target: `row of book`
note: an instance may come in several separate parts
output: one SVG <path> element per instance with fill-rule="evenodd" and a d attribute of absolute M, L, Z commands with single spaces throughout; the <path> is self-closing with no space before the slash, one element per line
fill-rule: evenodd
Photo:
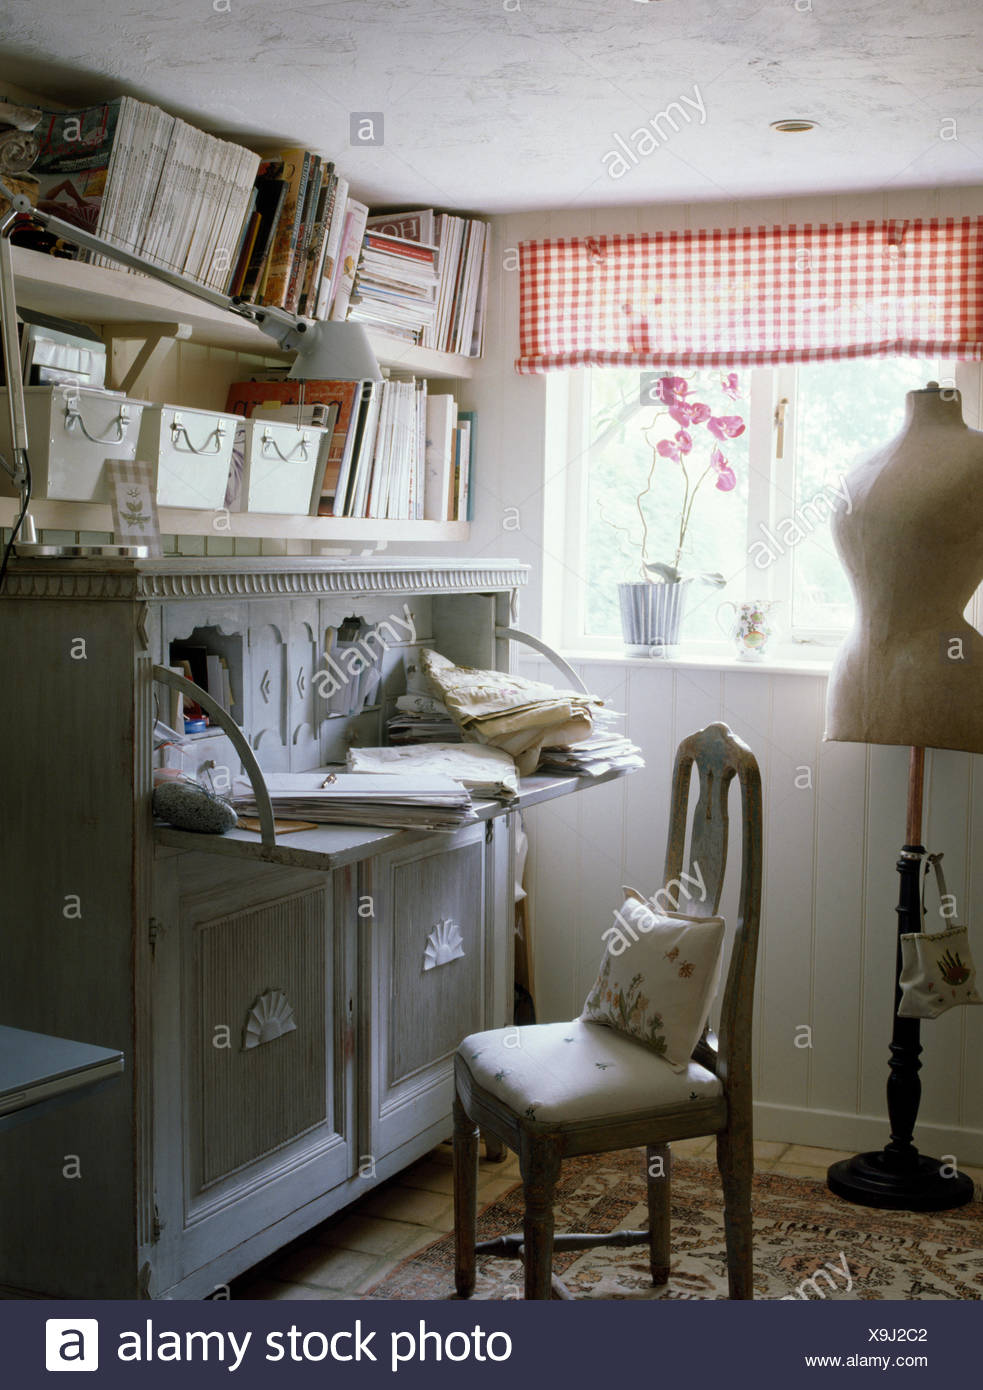
<path fill-rule="evenodd" d="M 475 413 L 459 410 L 452 395 L 428 392 L 427 381 L 395 372 L 382 382 L 320 381 L 295 382 L 272 369 L 231 385 L 226 406 L 228 414 L 290 421 L 299 425 L 316 425 L 325 409 L 337 406 L 318 515 L 437 521 L 472 519 Z"/>
<path fill-rule="evenodd" d="M 291 147 L 262 163 L 256 181 L 255 194 L 228 287 L 229 294 L 244 301 L 271 306 L 314 319 L 345 319 L 369 209 L 349 194 L 349 182 L 337 172 L 333 162 L 300 147 Z"/>
<path fill-rule="evenodd" d="M 417 345 L 465 355 L 481 355 L 488 276 L 488 229 L 483 221 L 425 210 L 372 216 L 332 161 L 302 147 L 290 147 L 265 160 L 238 144 L 212 136 L 148 103 L 125 97 L 73 111 L 46 112 L 39 128 L 40 152 L 30 173 L 36 206 L 148 260 L 243 301 L 273 307 L 313 319 L 355 319 Z M 33 230 L 18 230 L 14 238 L 47 250 L 51 239 Z M 114 264 L 109 257 L 92 256 L 95 263 Z"/>
<path fill-rule="evenodd" d="M 479 220 L 421 210 L 409 213 L 369 217 L 360 259 L 350 299 L 347 316 L 423 347 L 472 356 L 481 356 L 486 315 L 489 245 L 487 225 Z"/>

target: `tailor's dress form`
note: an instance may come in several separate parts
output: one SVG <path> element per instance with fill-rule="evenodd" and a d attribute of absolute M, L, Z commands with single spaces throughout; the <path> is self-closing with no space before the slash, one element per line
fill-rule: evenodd
<path fill-rule="evenodd" d="M 846 482 L 852 506 L 839 509 L 832 521 L 832 533 L 858 603 L 855 625 L 839 652 L 828 686 L 826 739 L 983 751 L 983 637 L 963 619 L 963 611 L 983 577 L 983 434 L 964 425 L 958 393 L 929 389 L 907 393 L 907 420 L 900 434 L 884 448 L 852 469 Z"/>

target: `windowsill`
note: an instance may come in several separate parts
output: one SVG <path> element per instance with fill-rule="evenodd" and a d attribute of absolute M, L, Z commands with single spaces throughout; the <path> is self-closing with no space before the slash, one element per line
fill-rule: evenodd
<path fill-rule="evenodd" d="M 676 655 L 667 657 L 652 657 L 630 656 L 615 647 L 607 651 L 596 649 L 560 649 L 559 654 L 570 663 L 590 665 L 614 665 L 633 668 L 718 670 L 727 672 L 772 675 L 810 675 L 828 677 L 837 651 L 835 647 L 810 648 L 807 656 L 794 651 L 781 650 L 758 661 L 746 661 L 725 652 L 700 651 L 698 647 L 691 651 L 681 644 Z"/>

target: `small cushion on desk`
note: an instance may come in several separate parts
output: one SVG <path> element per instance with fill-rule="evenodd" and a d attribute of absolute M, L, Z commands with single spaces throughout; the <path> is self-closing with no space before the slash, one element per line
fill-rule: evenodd
<path fill-rule="evenodd" d="M 457 1052 L 479 1087 L 509 1106 L 514 1113 L 542 1123 L 585 1122 L 700 1106 L 715 1102 L 723 1094 L 720 1080 L 709 1071 L 692 1060 L 682 1072 L 676 1072 L 647 1046 L 610 1028 L 580 1019 L 570 1022 L 489 1030 L 467 1036 Z"/>

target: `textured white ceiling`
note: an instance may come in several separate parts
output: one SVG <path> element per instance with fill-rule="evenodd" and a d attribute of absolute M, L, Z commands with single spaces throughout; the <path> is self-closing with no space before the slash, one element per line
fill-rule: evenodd
<path fill-rule="evenodd" d="M 976 0 L 747 0 L 565 0 L 154 0 L 0 0 L 0 79 L 78 103 L 128 91 L 267 149 L 284 140 L 303 142 L 334 157 L 360 194 L 375 205 L 409 203 L 497 211 L 977 183 L 983 174 L 983 4 Z M 382 112 L 385 143 L 368 149 L 348 144 L 351 112 Z M 775 135 L 768 122 L 794 116 L 811 116 L 821 127 L 807 136 Z M 672 123 L 656 119 L 673 102 Z"/>

